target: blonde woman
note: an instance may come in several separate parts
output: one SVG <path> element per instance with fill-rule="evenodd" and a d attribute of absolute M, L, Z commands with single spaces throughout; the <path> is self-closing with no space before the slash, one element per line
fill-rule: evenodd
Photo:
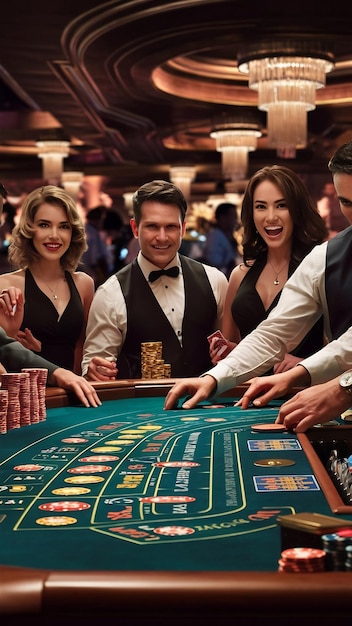
<path fill-rule="evenodd" d="M 79 374 L 81 370 L 82 351 L 88 314 L 94 293 L 94 280 L 84 272 L 76 271 L 83 253 L 87 248 L 84 226 L 72 197 L 59 187 L 48 185 L 36 189 L 27 196 L 22 206 L 19 220 L 12 233 L 12 239 L 9 249 L 9 259 L 12 266 L 17 270 L 0 276 L 0 323 L 10 337 L 14 337 L 24 346 L 38 353 L 44 358 Z"/>

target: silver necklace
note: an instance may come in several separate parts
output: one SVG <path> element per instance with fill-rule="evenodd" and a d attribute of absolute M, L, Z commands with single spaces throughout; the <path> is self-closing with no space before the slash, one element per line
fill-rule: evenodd
<path fill-rule="evenodd" d="M 280 273 L 285 269 L 288 264 L 288 262 L 286 262 L 282 268 L 278 271 L 276 270 L 270 261 L 269 262 L 269 263 L 273 270 L 275 275 L 275 278 L 273 282 L 274 285 L 278 285 L 280 284 L 279 277 Z"/>
<path fill-rule="evenodd" d="M 53 290 L 43 279 L 38 279 L 37 277 L 37 281 L 38 280 L 44 284 L 52 293 L 53 294 L 52 297 L 53 300 L 57 300 L 58 298 L 58 294 L 57 296 L 56 291 L 61 280 L 61 277 Z"/>

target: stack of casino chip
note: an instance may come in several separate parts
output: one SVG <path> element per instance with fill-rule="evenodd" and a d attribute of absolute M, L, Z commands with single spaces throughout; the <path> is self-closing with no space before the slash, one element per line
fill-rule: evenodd
<path fill-rule="evenodd" d="M 290 548 L 283 551 L 279 560 L 279 567 L 278 571 L 284 573 L 312 573 L 325 571 L 325 561 L 326 555 L 324 550 L 307 547 L 293 547 L 295 548 Z"/>
<path fill-rule="evenodd" d="M 30 408 L 31 424 L 39 423 L 39 407 L 38 384 L 38 373 L 36 369 L 28 368 L 23 368 L 22 372 L 29 374 L 30 380 L 30 387 L 31 391 L 30 396 Z"/>
<path fill-rule="evenodd" d="M 350 559 L 348 558 L 349 548 L 352 550 L 352 529 L 347 528 L 345 529 L 340 529 L 333 533 L 322 535 L 322 544 L 327 556 L 327 569 L 330 571 L 344 571 L 346 568 L 350 570 Z"/>
<path fill-rule="evenodd" d="M 141 345 L 141 379 L 152 379 L 171 378 L 171 365 L 165 363 L 162 357 L 162 342 L 143 342 Z"/>
<path fill-rule="evenodd" d="M 21 371 L 26 372 L 35 371 L 37 374 L 37 385 L 39 408 L 39 421 L 46 421 L 46 387 L 48 374 L 48 370 L 43 368 L 28 368 Z"/>
<path fill-rule="evenodd" d="M 48 369 L 38 369 L 38 386 L 39 408 L 39 417 L 40 421 L 46 421 L 46 389 L 48 374 Z"/>
<path fill-rule="evenodd" d="M 0 394 L 0 434 L 5 434 L 10 430 L 42 421 L 46 420 L 46 386 L 48 373 L 48 369 L 36 368 L 23 368 L 22 372 L 14 373 L 5 373 L 0 375 L 0 381 L 1 385 Z"/>
<path fill-rule="evenodd" d="M 13 429 L 20 428 L 20 416 L 21 412 L 20 403 L 20 385 L 21 373 L 3 373 L 1 376 L 1 390 L 7 390 L 8 394 L 7 419 L 7 429 L 8 431 Z"/>
<path fill-rule="evenodd" d="M 37 423 L 46 419 L 46 385 L 48 372 L 47 369 L 39 368 L 23 368 L 22 372 L 29 374 L 31 391 L 30 397 L 31 409 L 31 423 Z"/>
<path fill-rule="evenodd" d="M 20 377 L 20 426 L 26 426 L 31 424 L 31 411 L 30 396 L 31 392 L 30 385 L 30 378 L 29 373 L 25 372 L 21 372 Z"/>
<path fill-rule="evenodd" d="M 7 432 L 7 420 L 8 400 L 8 391 L 5 389 L 0 389 L 0 434 L 6 434 Z"/>
<path fill-rule="evenodd" d="M 346 560 L 345 561 L 345 571 L 352 571 L 352 545 L 347 545 L 345 549 Z"/>
<path fill-rule="evenodd" d="M 352 459 L 350 457 L 346 458 L 343 453 L 336 449 L 332 449 L 330 453 L 327 464 L 328 471 L 332 477 L 343 500 L 347 504 L 352 503 L 352 482 L 351 463 Z"/>

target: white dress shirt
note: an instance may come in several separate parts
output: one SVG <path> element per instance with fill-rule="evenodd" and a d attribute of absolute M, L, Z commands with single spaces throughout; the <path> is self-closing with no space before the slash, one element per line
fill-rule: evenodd
<path fill-rule="evenodd" d="M 325 277 L 327 242 L 317 246 L 304 258 L 283 289 L 279 302 L 266 319 L 251 333 L 245 337 L 231 353 L 206 373 L 212 375 L 217 381 L 217 395 L 256 376 L 263 374 L 275 364 L 281 361 L 286 353 L 290 353 L 300 342 L 320 316 L 324 314 L 324 328 L 326 336 L 331 339 L 330 323 L 325 290 Z M 315 354 L 300 362 L 310 374 L 312 385 L 325 382 L 352 368 L 352 326 L 336 340 L 332 341 Z"/>
<path fill-rule="evenodd" d="M 114 274 L 100 286 L 95 293 L 88 317 L 82 363 L 82 376 L 86 375 L 90 361 L 95 355 L 110 360 L 117 357 L 126 338 L 127 326 L 127 314 L 125 300 L 118 280 Z M 144 276 L 182 345 L 182 326 L 185 300 L 183 275 L 178 255 L 169 263 L 166 269 L 175 265 L 179 265 L 180 271 L 178 278 L 162 276 L 153 283 L 148 283 L 149 272 L 160 269 L 151 263 L 139 251 L 137 261 Z M 216 268 L 204 265 L 217 305 L 217 318 L 214 330 L 221 328 L 224 304 L 228 281 L 223 273 Z"/>

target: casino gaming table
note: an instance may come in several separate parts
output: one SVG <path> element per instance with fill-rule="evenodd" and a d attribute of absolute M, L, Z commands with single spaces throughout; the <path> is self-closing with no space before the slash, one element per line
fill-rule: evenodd
<path fill-rule="evenodd" d="M 62 389 L 46 389 L 47 420 L 10 431 L 0 439 L 0 623 L 13 624 L 21 616 L 26 624 L 97 624 L 109 619 L 117 624 L 214 623 L 223 618 L 239 625 L 258 618 L 261 624 L 298 623 L 307 624 L 318 618 L 321 624 L 349 617 L 352 597 L 351 572 L 279 573 L 278 562 L 282 548 L 282 528 L 277 520 L 283 516 L 304 512 L 319 513 L 352 522 L 352 508 L 342 502 L 311 442 L 323 438 L 350 437 L 350 428 L 345 425 L 327 426 L 302 435 L 285 432 L 253 432 L 252 425 L 275 421 L 280 403 L 276 401 L 264 408 L 243 410 L 232 405 L 245 389 L 236 388 L 212 405 L 206 401 L 193 410 L 163 410 L 164 397 L 173 381 L 127 381 L 95 384 L 103 404 L 96 408 L 85 408 Z"/>

